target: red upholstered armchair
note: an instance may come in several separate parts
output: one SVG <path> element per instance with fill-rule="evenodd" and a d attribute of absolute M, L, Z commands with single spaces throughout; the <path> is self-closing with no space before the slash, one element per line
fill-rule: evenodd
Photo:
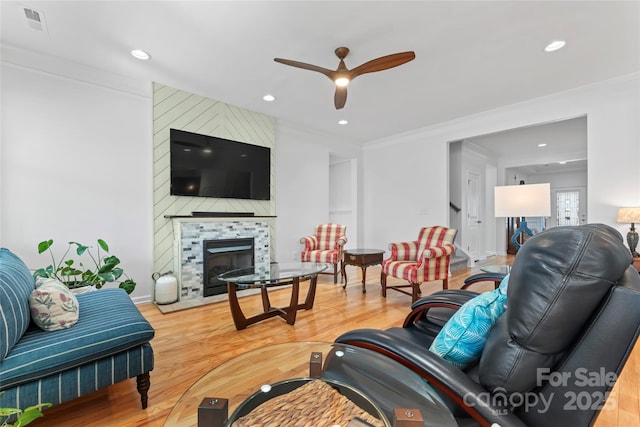
<path fill-rule="evenodd" d="M 305 246 L 301 253 L 301 261 L 306 262 L 328 263 L 333 265 L 334 269 L 333 273 L 334 279 L 334 283 L 337 283 L 338 269 L 338 262 L 342 263 L 343 255 L 343 246 L 347 243 L 346 232 L 346 225 L 336 224 L 321 224 L 316 227 L 315 235 L 300 238 L 300 240 Z"/>
<path fill-rule="evenodd" d="M 443 280 L 443 289 L 448 289 L 448 280 L 450 259 L 455 249 L 453 243 L 458 230 L 439 226 L 422 228 L 417 240 L 406 242 L 390 243 L 391 256 L 383 261 L 381 273 L 382 296 L 386 297 L 387 288 L 392 289 L 412 296 L 412 303 L 419 298 L 421 283 L 436 280 Z M 387 276 L 405 280 L 410 284 L 387 286 Z M 411 293 L 402 289 L 411 287 Z"/>

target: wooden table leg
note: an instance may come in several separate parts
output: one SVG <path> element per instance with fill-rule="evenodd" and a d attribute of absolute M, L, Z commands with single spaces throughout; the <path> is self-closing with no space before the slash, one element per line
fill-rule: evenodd
<path fill-rule="evenodd" d="M 236 291 L 236 287 L 235 283 L 229 282 L 227 283 L 228 291 L 228 299 L 231 313 L 235 326 L 237 330 L 245 329 L 248 324 L 247 320 L 242 311 L 239 304 Z"/>
<path fill-rule="evenodd" d="M 286 321 L 290 325 L 294 325 L 296 317 L 298 308 L 299 288 L 299 278 L 293 278 L 291 297 L 289 306 L 281 310 L 280 314 Z"/>
<path fill-rule="evenodd" d="M 361 267 L 362 271 L 362 293 L 366 293 L 366 271 L 367 267 L 368 266 L 364 265 Z"/>
<path fill-rule="evenodd" d="M 318 275 L 315 275 L 310 278 L 310 283 L 309 288 L 304 304 L 301 304 L 297 309 L 303 309 L 308 310 L 313 308 L 316 291 L 317 279 Z"/>
<path fill-rule="evenodd" d="M 343 279 L 343 289 L 345 289 L 347 285 L 347 279 L 345 265 L 344 260 L 341 264 L 341 272 Z"/>
<path fill-rule="evenodd" d="M 265 286 L 261 287 L 261 294 L 263 309 L 264 312 L 268 312 L 271 308 L 270 302 L 267 289 Z"/>

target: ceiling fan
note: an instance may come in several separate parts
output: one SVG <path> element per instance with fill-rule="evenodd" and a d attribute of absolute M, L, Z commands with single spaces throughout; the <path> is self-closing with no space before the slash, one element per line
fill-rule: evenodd
<path fill-rule="evenodd" d="M 350 50 L 346 47 L 340 47 L 335 50 L 336 55 L 340 60 L 339 65 L 335 71 L 314 65 L 280 58 L 274 58 L 274 61 L 287 65 L 308 70 L 319 72 L 330 78 L 336 84 L 336 89 L 334 98 L 335 108 L 339 109 L 343 108 L 346 102 L 347 94 L 347 84 L 356 77 L 363 74 L 386 70 L 407 63 L 415 58 L 415 53 L 410 51 L 392 54 L 374 59 L 350 70 L 345 66 L 344 59 L 348 54 Z"/>

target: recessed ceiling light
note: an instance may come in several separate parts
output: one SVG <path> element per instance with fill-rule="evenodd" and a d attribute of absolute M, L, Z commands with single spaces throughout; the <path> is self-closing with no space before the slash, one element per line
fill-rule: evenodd
<path fill-rule="evenodd" d="M 536 146 L 540 147 L 545 147 L 548 145 L 545 143 L 541 143 Z"/>
<path fill-rule="evenodd" d="M 338 124 L 343 125 L 349 124 L 348 123 L 348 121 L 343 119 L 344 120 L 340 120 L 339 119 Z"/>
<path fill-rule="evenodd" d="M 556 40 L 554 41 L 553 41 L 544 48 L 545 52 L 551 52 L 556 51 L 562 48 L 567 44 L 564 40 Z"/>
<path fill-rule="evenodd" d="M 276 99 L 275 96 L 271 95 L 272 94 L 268 94 L 264 96 L 263 95 L 263 100 L 267 102 L 271 102 L 275 100 Z"/>
<path fill-rule="evenodd" d="M 131 51 L 131 55 L 138 59 L 143 60 L 149 60 L 151 57 L 148 53 L 142 50 L 136 49 L 135 49 Z"/>

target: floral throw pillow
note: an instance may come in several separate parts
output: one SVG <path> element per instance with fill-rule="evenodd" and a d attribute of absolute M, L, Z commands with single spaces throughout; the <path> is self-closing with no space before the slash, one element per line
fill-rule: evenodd
<path fill-rule="evenodd" d="M 46 331 L 54 331 L 69 328 L 78 322 L 79 314 L 79 308 L 77 299 L 65 285 L 54 279 L 47 279 L 42 281 L 38 287 L 32 292 L 29 298 L 29 302 L 32 320 L 42 329 Z"/>

